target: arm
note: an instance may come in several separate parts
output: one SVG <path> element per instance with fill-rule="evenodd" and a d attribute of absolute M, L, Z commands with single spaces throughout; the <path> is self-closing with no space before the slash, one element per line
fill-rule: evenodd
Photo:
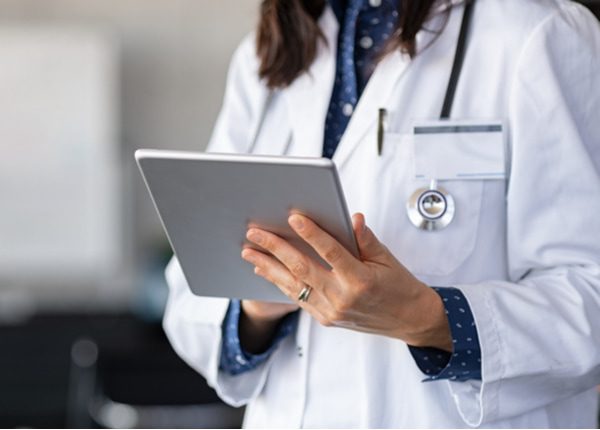
<path fill-rule="evenodd" d="M 229 300 L 198 297 L 192 294 L 179 265 L 178 261 L 174 258 L 167 268 L 166 275 L 170 291 L 164 319 L 164 329 L 175 351 L 193 368 L 203 375 L 223 400 L 234 406 L 242 406 L 260 393 L 267 377 L 270 360 L 262 362 L 250 371 L 235 377 L 219 369 L 223 337 L 222 326 L 228 308 Z M 215 152 L 246 152 L 268 93 L 266 88 L 259 82 L 256 71 L 258 64 L 255 55 L 253 35 L 244 40 L 233 56 L 228 76 L 224 102 L 207 150 Z"/>
<path fill-rule="evenodd" d="M 249 303 L 259 307 L 266 307 L 267 311 L 274 308 L 286 312 L 295 311 L 297 307 L 292 305 L 252 302 L 246 301 L 242 303 L 238 300 L 231 300 L 223 325 L 223 343 L 220 360 L 220 369 L 232 375 L 238 375 L 253 370 L 266 361 L 279 345 L 280 341 L 292 333 L 297 326 L 298 312 L 289 313 L 283 317 L 277 315 L 273 318 L 268 318 L 264 320 L 249 317 L 243 307 Z"/>
<path fill-rule="evenodd" d="M 523 48 L 511 97 L 510 120 L 512 135 L 512 170 L 507 198 L 507 240 L 509 280 L 457 286 L 467 300 L 475 320 L 482 353 L 481 380 L 445 381 L 457 408 L 466 424 L 473 426 L 517 416 L 588 391 L 600 381 L 600 180 L 600 120 L 600 34 L 597 21 L 581 7 L 571 3 L 564 3 L 563 8 L 540 24 Z M 321 323 L 400 339 L 413 346 L 452 350 L 452 336 L 440 297 L 416 279 L 395 259 L 366 226 L 362 216 L 354 216 L 354 228 L 361 259 L 355 258 L 330 236 L 305 216 L 293 215 L 289 220 L 292 227 L 333 269 L 327 270 L 280 238 L 265 231 L 249 229 L 248 239 L 269 251 L 273 256 L 250 250 L 243 256 L 259 269 L 261 274 L 293 299 L 306 284 L 314 288 L 309 301 L 300 305 Z"/>
<path fill-rule="evenodd" d="M 417 365 L 426 377 L 425 382 L 447 379 L 455 381 L 481 380 L 481 351 L 477 329 L 471 309 L 463 293 L 459 289 L 432 287 L 442 298 L 452 337 L 453 350 L 450 352 L 435 348 L 418 348 L 409 345 L 409 349 Z"/>
<path fill-rule="evenodd" d="M 472 425 L 515 416 L 585 391 L 600 382 L 600 219 L 600 120 L 600 34 L 597 21 L 579 6 L 569 4 L 559 13 L 546 20 L 534 33 L 523 50 L 511 96 L 510 121 L 512 132 L 512 170 L 507 198 L 508 247 L 511 282 L 487 282 L 480 284 L 459 286 L 471 305 L 480 335 L 483 366 L 483 382 L 449 383 L 458 408 L 466 422 Z"/>

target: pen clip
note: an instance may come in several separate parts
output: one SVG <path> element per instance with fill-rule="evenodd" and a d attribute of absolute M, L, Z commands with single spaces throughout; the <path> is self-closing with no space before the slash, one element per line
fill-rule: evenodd
<path fill-rule="evenodd" d="M 385 131 L 385 125 L 387 114 L 387 110 L 384 108 L 380 108 L 378 111 L 378 116 L 377 139 L 377 147 L 378 155 L 381 156 L 382 154 L 384 141 Z"/>

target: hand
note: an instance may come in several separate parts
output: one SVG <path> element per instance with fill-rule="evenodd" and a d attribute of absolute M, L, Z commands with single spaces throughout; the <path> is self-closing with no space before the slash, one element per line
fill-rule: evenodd
<path fill-rule="evenodd" d="M 366 225 L 363 214 L 356 214 L 353 218 L 353 226 L 361 259 L 355 258 L 338 242 L 306 216 L 295 214 L 288 219 L 291 228 L 316 251 L 330 265 L 330 270 L 298 250 L 286 241 L 272 233 L 256 228 L 249 228 L 247 235 L 248 240 L 268 251 L 271 255 L 249 248 L 242 250 L 242 258 L 255 265 L 255 272 L 277 286 L 292 300 L 297 301 L 299 292 L 307 285 L 313 289 L 307 302 L 300 302 L 299 305 L 325 326 L 334 326 L 397 338 L 415 346 L 429 346 L 452 351 L 452 344 L 450 332 L 441 298 L 431 289 L 417 279 L 395 258 Z"/>
<path fill-rule="evenodd" d="M 297 310 L 299 306 L 295 304 L 276 303 L 256 301 L 244 300 L 242 303 L 242 309 L 246 316 L 257 323 L 266 323 L 277 322 L 288 314 Z"/>

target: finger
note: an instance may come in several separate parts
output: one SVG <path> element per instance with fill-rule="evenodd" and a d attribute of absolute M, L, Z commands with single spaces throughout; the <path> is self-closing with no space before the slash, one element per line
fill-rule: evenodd
<path fill-rule="evenodd" d="M 316 224 L 308 218 L 298 214 L 294 214 L 289 217 L 289 224 L 300 237 L 304 240 L 339 274 L 346 276 L 350 276 L 357 271 L 361 263 L 335 239 Z"/>
<path fill-rule="evenodd" d="M 242 258 L 248 262 L 256 266 L 255 273 L 260 276 L 279 287 L 285 295 L 293 301 L 298 303 L 298 296 L 300 292 L 307 284 L 298 279 L 278 260 L 272 256 L 263 253 L 249 248 L 242 251 Z"/>
<path fill-rule="evenodd" d="M 386 253 L 387 249 L 380 242 L 370 228 L 366 224 L 365 216 L 361 213 L 357 213 L 352 216 L 353 228 L 359 250 L 362 259 L 371 261 L 377 259 Z"/>
<path fill-rule="evenodd" d="M 264 249 L 268 251 L 284 265 L 294 277 L 321 291 L 325 290 L 330 278 L 329 272 L 316 262 L 299 251 L 285 240 L 269 232 L 251 227 L 247 234 L 248 240 L 260 246 Z"/>
<path fill-rule="evenodd" d="M 260 276 L 279 287 L 286 296 L 295 302 L 297 297 L 294 297 L 294 293 L 297 288 L 297 281 L 285 267 L 276 259 L 259 251 L 247 248 L 242 251 L 242 258 L 255 266 L 255 273 Z"/>
<path fill-rule="evenodd" d="M 310 295 L 306 301 L 302 302 L 298 299 L 300 293 L 306 284 L 298 280 L 276 259 L 259 251 L 248 248 L 242 251 L 242 257 L 250 263 L 255 265 L 255 273 L 276 286 L 293 302 L 310 313 L 315 318 L 321 322 L 326 322 L 321 309 L 326 302 L 320 292 L 314 288 L 311 292 Z"/>

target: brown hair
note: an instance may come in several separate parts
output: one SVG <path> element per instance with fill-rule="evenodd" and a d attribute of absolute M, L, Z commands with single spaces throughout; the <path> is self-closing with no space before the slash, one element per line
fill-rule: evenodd
<path fill-rule="evenodd" d="M 257 35 L 257 54 L 260 60 L 259 77 L 264 79 L 270 88 L 286 87 L 301 74 L 307 71 L 317 55 L 318 40 L 324 37 L 317 22 L 324 10 L 327 0 L 262 0 L 259 25 Z M 380 54 L 384 55 L 398 49 L 412 57 L 416 56 L 416 35 L 423 27 L 436 0 L 402 0 L 399 12 L 400 18 L 393 36 Z"/>

